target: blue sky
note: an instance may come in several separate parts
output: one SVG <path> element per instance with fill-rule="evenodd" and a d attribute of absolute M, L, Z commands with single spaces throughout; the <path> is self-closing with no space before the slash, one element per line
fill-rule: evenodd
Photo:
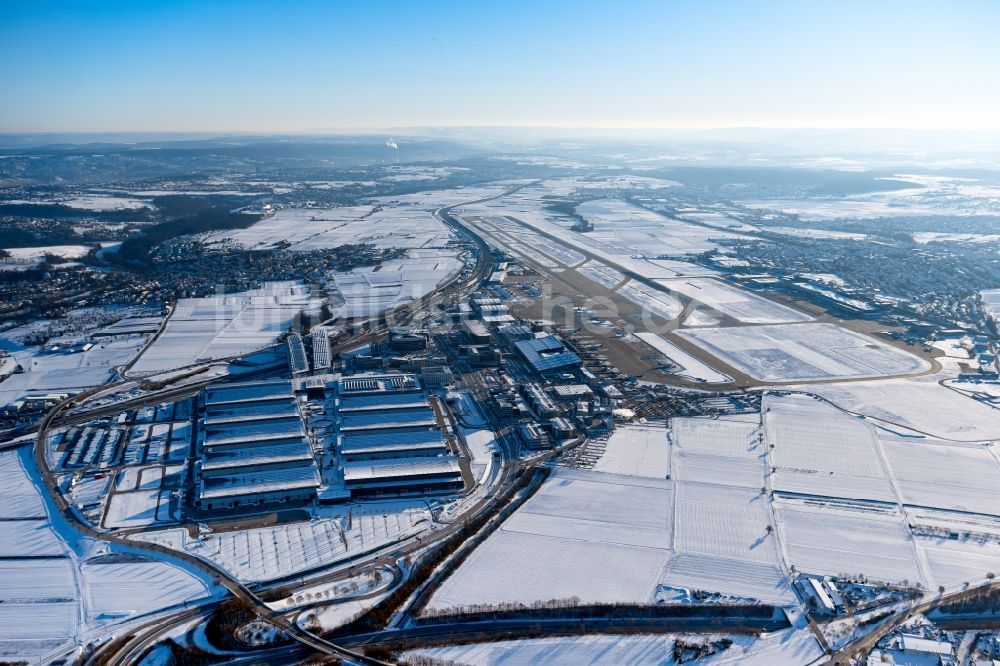
<path fill-rule="evenodd" d="M 1000 128 L 999 41 L 1000 3 L 989 1 L 918 2 L 829 0 L 597 2 L 281 2 L 31 1 L 1 0 L 0 9 L 0 131 L 303 131 L 424 126 L 477 125 L 585 127 L 847 127 Z"/>

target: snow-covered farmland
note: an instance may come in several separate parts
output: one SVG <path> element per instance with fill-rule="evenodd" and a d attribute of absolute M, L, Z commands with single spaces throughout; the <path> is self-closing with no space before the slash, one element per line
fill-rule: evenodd
<path fill-rule="evenodd" d="M 153 207 L 150 202 L 132 197 L 120 196 L 112 196 L 100 194 L 81 194 L 65 197 L 25 200 L 9 200 L 2 203 L 20 205 L 24 204 L 45 205 L 61 205 L 79 209 L 94 211 L 129 210 L 135 210 L 146 207 Z"/>
<path fill-rule="evenodd" d="M 764 452 L 756 436 L 759 428 L 755 413 L 753 420 L 734 419 L 730 417 L 710 418 L 676 417 L 670 420 L 670 437 L 672 442 L 678 449 L 692 452 L 729 457 L 737 457 L 750 459 L 759 458 Z"/>
<path fill-rule="evenodd" d="M 515 666 L 521 664 L 545 664 L 549 666 L 676 666 L 672 652 L 674 640 L 680 638 L 687 641 L 716 640 L 722 635 L 694 636 L 649 635 L 639 636 L 584 635 L 578 636 L 515 640 L 419 649 L 404 654 L 425 656 L 446 662 L 484 666 Z M 809 630 L 796 627 L 759 637 L 736 635 L 725 636 L 734 642 L 728 650 L 697 660 L 698 666 L 717 666 L 728 665 L 751 666 L 800 665 L 813 663 L 824 655 Z"/>
<path fill-rule="evenodd" d="M 717 371 L 662 336 L 651 332 L 639 332 L 634 335 L 641 340 L 666 356 L 673 363 L 681 367 L 676 373 L 678 376 L 690 379 L 697 382 L 716 383 L 724 383 L 732 381 L 731 377 Z"/>
<path fill-rule="evenodd" d="M 764 420 L 767 442 L 773 446 L 771 463 L 777 470 L 771 481 L 775 489 L 796 493 L 857 499 L 896 501 L 896 496 L 882 460 L 878 439 L 872 427 L 864 422 L 812 397 L 799 395 L 781 396 L 768 395 L 764 400 Z"/>
<path fill-rule="evenodd" d="M 577 597 L 584 601 L 647 601 L 652 597 L 658 577 L 668 557 L 670 506 L 670 481 L 558 468 L 539 491 L 473 554 L 441 587 L 430 602 L 430 608 L 446 608 L 507 601 L 520 602 Z"/>
<path fill-rule="evenodd" d="M 673 445 L 673 477 L 679 481 L 689 481 L 747 488 L 761 488 L 765 470 L 764 459 L 764 444 L 758 440 L 758 425 L 754 422 L 722 419 L 690 418 L 674 417 L 670 422 L 670 438 Z"/>
<path fill-rule="evenodd" d="M 147 613 L 216 592 L 215 583 L 197 578 L 194 573 L 163 562 L 140 559 L 132 555 L 109 554 L 109 545 L 79 535 L 43 497 L 29 448 L 0 452 L 0 516 L 5 538 L 0 546 L 0 661 L 46 664 L 90 640 L 107 625 L 117 624 L 136 614 Z"/>
<path fill-rule="evenodd" d="M 0 558 L 15 557 L 56 557 L 65 555 L 67 550 L 65 545 L 52 530 L 46 519 L 35 519 L 30 518 L 6 520 L 2 523 L 3 531 L 3 538 L 0 542 Z"/>
<path fill-rule="evenodd" d="M 918 566 L 914 541 L 906 525 L 905 518 L 898 509 L 887 507 L 876 508 L 869 504 L 820 503 L 786 499 L 776 502 L 779 528 L 789 564 L 806 573 L 862 575 L 873 579 L 892 582 L 906 581 L 927 583 Z"/>
<path fill-rule="evenodd" d="M 117 559 L 113 557 L 99 557 L 83 563 L 81 569 L 84 591 L 90 601 L 87 605 L 88 621 L 94 625 L 119 621 L 133 615 L 139 615 L 201 597 L 207 596 L 209 591 L 204 583 L 182 569 L 161 562 L 133 559 Z"/>
<path fill-rule="evenodd" d="M 802 388 L 825 398 L 845 409 L 885 421 L 887 428 L 910 428 L 934 438 L 971 442 L 1000 439 L 1000 421 L 997 410 L 990 405 L 939 384 L 938 380 L 952 378 L 945 375 L 928 375 L 914 378 L 823 384 L 816 384 Z"/>
<path fill-rule="evenodd" d="M 759 428 L 756 420 L 742 419 L 674 418 L 669 421 L 673 475 L 676 482 L 676 494 L 673 537 L 674 556 L 665 569 L 659 584 L 691 589 L 697 589 L 780 603 L 791 603 L 794 599 L 781 565 L 781 555 L 774 536 L 768 533 L 767 526 L 773 524 L 768 497 L 760 492 L 765 472 L 764 447 L 757 435 Z"/>
<path fill-rule="evenodd" d="M 916 373 L 925 370 L 930 366 L 920 358 L 878 340 L 829 323 L 805 323 L 731 328 L 680 330 L 676 334 L 700 346 L 734 368 L 762 381 L 779 382 L 875 377 Z"/>
<path fill-rule="evenodd" d="M 674 544 L 677 551 L 695 553 L 722 558 L 773 564 L 777 564 L 780 560 L 773 536 L 769 535 L 766 528 L 772 523 L 767 496 L 760 493 L 760 486 L 754 487 L 725 486 L 688 481 L 677 483 L 677 490 Z"/>
<path fill-rule="evenodd" d="M 409 250 L 405 258 L 384 262 L 379 266 L 357 268 L 349 272 L 333 272 L 332 283 L 333 290 L 343 302 L 333 310 L 336 317 L 354 317 L 372 315 L 399 304 L 423 297 L 433 291 L 441 284 L 461 270 L 463 264 L 452 250 Z"/>
<path fill-rule="evenodd" d="M 184 367 L 204 360 L 226 358 L 240 355 L 269 346 L 283 333 L 289 329 L 293 320 L 300 312 L 318 310 L 321 304 L 319 300 L 310 297 L 308 288 L 296 282 L 269 282 L 259 288 L 242 292 L 179 300 L 169 318 L 161 335 L 142 354 L 132 369 L 132 374 L 143 375 Z"/>
<path fill-rule="evenodd" d="M 662 427 L 654 425 L 624 425 L 615 429 L 605 444 L 605 450 L 592 469 L 597 472 L 654 478 L 666 478 L 669 473 L 669 459 L 667 448 L 666 432 Z"/>
<path fill-rule="evenodd" d="M 65 556 L 45 559 L 8 559 L 0 560 L 0 602 L 29 602 L 68 601 L 76 598 L 76 590 L 73 561 Z"/>
<path fill-rule="evenodd" d="M 11 449 L 11 451 L 0 452 L 0 519 L 45 519 L 47 516 L 44 503 L 36 487 L 30 483 L 23 465 L 21 457 L 23 453 Z"/>
<path fill-rule="evenodd" d="M 885 436 L 881 442 L 904 502 L 913 505 L 996 515 L 1000 516 L 1000 464 L 985 446 L 937 442 L 910 438 L 904 439 Z"/>
<path fill-rule="evenodd" d="M 986 574 L 1000 569 L 1000 544 L 993 542 L 985 542 L 966 539 L 959 541 L 943 537 L 936 538 L 918 537 L 916 541 L 917 546 L 926 561 L 931 580 L 929 587 L 940 585 L 951 588 L 959 586 L 966 582 L 974 584 L 984 581 Z"/>

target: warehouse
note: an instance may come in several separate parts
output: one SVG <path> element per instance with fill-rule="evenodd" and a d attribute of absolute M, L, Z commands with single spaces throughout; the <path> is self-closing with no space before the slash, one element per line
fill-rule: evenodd
<path fill-rule="evenodd" d="M 205 412 L 198 435 L 202 457 L 195 467 L 196 492 L 195 505 L 203 511 L 257 507 L 264 504 L 313 501 L 320 479 L 311 447 L 304 436 L 303 425 L 289 381 L 283 380 L 211 386 L 204 391 Z"/>
<path fill-rule="evenodd" d="M 438 429 L 425 430 L 348 435 L 341 436 L 339 447 L 341 455 L 346 462 L 387 459 L 442 456 L 449 452 Z"/>
<path fill-rule="evenodd" d="M 346 463 L 343 468 L 345 485 L 349 488 L 353 497 L 360 497 L 417 493 L 448 492 L 461 489 L 463 484 L 461 471 L 457 459 L 450 457 L 414 458 Z"/>
<path fill-rule="evenodd" d="M 205 391 L 205 406 L 220 404 L 250 402 L 260 404 L 264 404 L 272 402 L 286 402 L 294 398 L 291 383 L 286 379 L 265 381 L 220 384 L 207 387 Z"/>
<path fill-rule="evenodd" d="M 437 426 L 437 421 L 433 410 L 425 406 L 416 408 L 394 409 L 381 409 L 350 412 L 341 414 L 341 421 L 340 432 L 347 433 L 360 431 L 383 430 L 424 429 Z"/>
<path fill-rule="evenodd" d="M 251 508 L 274 503 L 309 502 L 315 498 L 320 481 L 319 475 L 315 466 L 307 466 L 224 475 L 201 478 L 196 505 L 203 510 Z"/>

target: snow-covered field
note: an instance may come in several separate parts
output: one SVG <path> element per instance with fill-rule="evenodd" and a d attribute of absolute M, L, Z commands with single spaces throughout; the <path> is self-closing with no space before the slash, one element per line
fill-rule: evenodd
<path fill-rule="evenodd" d="M 762 381 L 777 382 L 875 377 L 914 373 L 925 370 L 930 366 L 920 358 L 873 338 L 827 323 L 806 323 L 730 328 L 680 330 L 676 334 L 702 347 L 736 369 Z"/>
<path fill-rule="evenodd" d="M 964 441 L 1000 440 L 1000 420 L 996 408 L 941 385 L 937 381 L 951 377 L 944 375 L 928 375 L 923 377 L 810 385 L 802 388 L 828 399 L 842 408 L 886 421 L 890 430 L 896 424 L 919 431 L 935 438 Z"/>
<path fill-rule="evenodd" d="M 54 246 L 24 247 L 8 248 L 6 250 L 10 258 L 5 260 L 12 262 L 17 262 L 40 261 L 47 254 L 55 255 L 68 260 L 79 259 L 87 255 L 91 251 L 92 247 L 88 245 L 58 245 Z"/>
<path fill-rule="evenodd" d="M 463 263 L 452 250 L 423 249 L 419 250 L 408 250 L 406 258 L 384 262 L 376 267 L 361 267 L 348 272 L 333 272 L 331 286 L 343 303 L 334 308 L 334 315 L 344 317 L 352 317 L 372 315 L 399 304 L 420 298 L 433 291 L 441 284 L 461 270 Z"/>
<path fill-rule="evenodd" d="M 597 472 L 654 478 L 665 478 L 669 473 L 669 458 L 667 448 L 666 432 L 663 427 L 654 425 L 624 425 L 615 429 L 606 442 L 604 452 L 592 469 Z"/>
<path fill-rule="evenodd" d="M 875 508 L 870 505 L 816 504 L 786 499 L 776 503 L 779 527 L 789 563 L 804 573 L 861 575 L 874 579 L 892 582 L 910 581 L 928 583 L 918 567 L 915 545 L 901 512 L 890 507 Z"/>
<path fill-rule="evenodd" d="M 179 300 L 170 316 L 160 337 L 143 352 L 130 372 L 135 375 L 144 375 L 184 367 L 203 360 L 226 358 L 248 353 L 274 343 L 278 336 L 289 329 L 294 318 L 300 312 L 318 310 L 321 304 L 318 299 L 311 298 L 307 287 L 296 282 L 270 282 L 257 289 L 237 293 Z"/>
<path fill-rule="evenodd" d="M 710 383 L 723 383 L 732 381 L 731 377 L 717 371 L 662 336 L 652 332 L 638 332 L 634 335 L 641 340 L 666 356 L 669 360 L 677 365 L 681 366 L 681 370 L 677 372 L 678 376 L 684 377 L 696 381 Z"/>
<path fill-rule="evenodd" d="M 106 637 L 105 629 L 138 614 L 147 613 L 217 592 L 214 583 L 168 563 L 109 554 L 108 550 L 115 547 L 79 535 L 43 496 L 30 449 L 0 452 L 0 524 L 5 531 L 0 548 L 0 661 L 47 665 L 64 653 L 99 636 Z"/>
<path fill-rule="evenodd" d="M 540 490 L 473 554 L 440 588 L 430 602 L 429 608 L 444 608 L 509 601 L 520 602 L 577 597 L 584 601 L 645 601 L 651 598 L 659 575 L 667 559 L 670 507 L 669 481 L 577 470 L 557 469 Z"/>
<path fill-rule="evenodd" d="M 157 488 L 150 490 L 138 490 L 127 492 L 117 492 L 111 495 L 102 523 L 105 528 L 127 528 L 144 527 L 166 518 L 166 507 L 161 505 L 161 491 Z"/>
<path fill-rule="evenodd" d="M 655 635 L 586 635 L 578 636 L 515 640 L 412 650 L 404 655 L 420 655 L 450 663 L 480 666 L 519 666 L 525 664 L 543 664 L 550 666 L 676 666 L 672 652 L 674 641 L 679 638 L 691 642 L 716 640 L 724 635 L 692 636 Z M 738 665 L 743 666 L 799 666 L 812 663 L 824 654 L 810 632 L 801 628 L 792 628 L 760 637 L 737 635 L 725 636 L 734 642 L 728 650 L 693 662 L 700 666 Z"/>
<path fill-rule="evenodd" d="M 0 542 L 0 558 L 11 557 L 56 557 L 65 555 L 67 550 L 65 544 L 54 534 L 46 519 L 34 519 L 29 518 L 18 520 L 5 520 L 2 524 L 3 538 Z"/>
<path fill-rule="evenodd" d="M 995 243 L 1000 241 L 1000 234 L 953 233 L 933 232 L 914 232 L 912 235 L 914 242 L 921 244 L 925 244 L 933 242 L 951 242 L 974 243 Z"/>
<path fill-rule="evenodd" d="M 991 572 L 995 573 L 1000 567 L 1000 543 L 968 540 L 956 541 L 946 538 L 937 538 L 917 537 L 916 543 L 919 550 L 924 556 L 931 579 L 930 587 L 941 585 L 948 587 L 958 586 L 966 582 L 973 584 L 984 581 L 987 573 Z"/>
<path fill-rule="evenodd" d="M 81 570 L 84 592 L 89 600 L 87 607 L 88 621 L 93 625 L 119 621 L 130 616 L 142 614 L 208 595 L 209 590 L 203 582 L 181 569 L 164 563 L 149 560 L 133 561 L 116 561 L 105 558 L 97 558 L 83 563 Z"/>
<path fill-rule="evenodd" d="M 772 445 L 771 464 L 777 469 L 772 481 L 776 489 L 798 493 L 858 499 L 896 501 L 890 478 L 883 463 L 876 433 L 870 425 L 812 397 L 799 395 L 783 396 L 768 395 L 764 400 L 764 418 L 767 442 Z"/>
<path fill-rule="evenodd" d="M 398 501 L 393 502 L 367 503 L 359 506 L 338 508 L 343 514 L 335 517 L 255 529 L 213 533 L 191 538 L 185 529 L 171 529 L 134 535 L 134 539 L 163 544 L 214 562 L 244 581 L 268 580 L 360 554 L 394 542 L 428 528 L 430 513 L 424 501 Z"/>
<path fill-rule="evenodd" d="M 892 438 L 888 436 L 882 438 L 882 444 L 904 502 L 909 504 L 1000 516 L 1000 464 L 985 446 L 959 444 L 910 439 Z"/>
<path fill-rule="evenodd" d="M 770 324 L 793 323 L 811 321 L 811 317 L 799 311 L 748 291 L 713 278 L 664 279 L 656 282 L 704 306 L 714 315 L 721 314 L 731 317 L 742 323 L 753 324 Z"/>
<path fill-rule="evenodd" d="M 577 206 L 577 213 L 593 224 L 594 230 L 587 235 L 608 245 L 629 248 L 648 257 L 693 255 L 720 248 L 715 240 L 736 237 L 732 232 L 712 229 L 667 217 L 618 199 L 589 200 Z"/>
<path fill-rule="evenodd" d="M 47 198 L 43 200 L 11 200 L 2 202 L 8 204 L 64 205 L 74 208 L 95 211 L 126 210 L 139 209 L 145 207 L 153 208 L 150 202 L 131 197 L 94 194 L 81 194 L 75 196 L 56 198 Z"/>

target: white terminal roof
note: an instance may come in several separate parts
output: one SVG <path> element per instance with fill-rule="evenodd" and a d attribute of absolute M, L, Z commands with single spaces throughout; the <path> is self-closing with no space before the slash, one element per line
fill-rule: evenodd
<path fill-rule="evenodd" d="M 346 463 L 343 465 L 345 482 L 361 482 L 369 480 L 387 479 L 434 475 L 460 474 L 460 467 L 456 458 L 448 456 L 444 457 L 394 459 L 379 461 L 365 461 Z"/>

